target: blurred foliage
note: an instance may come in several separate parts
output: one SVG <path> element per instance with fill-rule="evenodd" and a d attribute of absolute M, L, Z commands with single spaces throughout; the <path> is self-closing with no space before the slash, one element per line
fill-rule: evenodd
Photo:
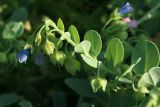
<path fill-rule="evenodd" d="M 113 90 L 111 91 L 112 95 L 105 94 L 101 92 L 95 94 L 91 91 L 92 89 L 89 84 L 89 81 L 82 79 L 74 79 L 77 78 L 88 78 L 88 74 L 94 75 L 88 70 L 93 71 L 93 68 L 91 68 L 84 63 L 81 64 L 85 67 L 81 71 L 77 72 L 74 78 L 68 78 L 73 76 L 70 73 L 64 71 L 70 70 L 68 71 L 73 70 L 73 75 L 75 74 L 74 70 L 80 69 L 79 62 L 75 59 L 67 58 L 68 63 L 62 67 L 57 64 L 53 66 L 54 62 L 50 61 L 48 57 L 45 56 L 42 66 L 39 66 L 34 63 L 34 58 L 30 55 L 32 58 L 28 59 L 27 64 L 19 64 L 16 58 L 16 53 L 20 51 L 25 45 L 27 40 L 39 26 L 43 23 L 42 20 L 44 17 L 48 17 L 54 20 L 56 20 L 60 17 L 65 24 L 66 28 L 71 24 L 75 25 L 79 32 L 81 39 L 86 31 L 92 29 L 100 31 L 102 27 L 109 19 L 111 13 L 115 8 L 120 7 L 128 1 L 124 0 L 76 0 L 9 0 L 0 0 L 0 105 L 2 106 L 11 105 L 7 107 L 17 107 L 17 103 L 21 107 L 42 107 L 93 107 L 92 102 L 99 107 L 123 107 L 127 105 L 134 105 L 137 101 L 133 95 L 133 90 L 128 92 L 128 95 L 124 94 L 123 90 L 117 90 L 120 94 L 115 93 Z M 128 30 L 129 34 L 134 34 L 137 38 L 142 39 L 152 39 L 160 48 L 160 8 L 148 16 L 149 18 L 141 22 L 138 29 L 132 30 Z M 129 15 L 138 21 L 151 9 L 155 7 L 160 1 L 158 0 L 128 0 L 134 6 L 134 12 Z M 156 88 L 152 90 L 151 95 L 146 101 L 151 100 L 155 98 L 155 94 L 159 93 L 160 90 Z M 123 53 L 128 55 L 129 57 L 131 52 L 130 52 L 133 47 L 126 43 L 125 48 L 128 51 Z M 127 64 L 131 59 L 127 59 L 127 55 L 125 55 L 126 60 Z M 77 102 L 82 102 L 82 96 L 85 96 L 81 105 Z M 138 57 L 135 57 L 134 63 L 137 61 Z M 67 67 L 68 66 L 73 66 L 73 64 L 75 68 Z M 63 57 L 63 55 L 59 56 L 55 58 Z M 145 54 L 145 52 L 140 52 L 141 54 Z M 81 60 L 78 56 L 77 60 Z M 97 85 L 95 81 L 93 85 Z M 130 86 L 127 83 L 126 87 Z M 78 88 L 73 86 L 77 85 Z M 109 86 L 113 84 L 107 84 Z M 97 84 L 101 86 L 102 88 L 101 84 Z M 123 102 L 120 100 L 123 99 Z M 71 55 L 69 54 L 67 57 Z M 66 65 L 67 70 L 65 68 Z M 152 72 L 154 72 L 152 68 Z"/>

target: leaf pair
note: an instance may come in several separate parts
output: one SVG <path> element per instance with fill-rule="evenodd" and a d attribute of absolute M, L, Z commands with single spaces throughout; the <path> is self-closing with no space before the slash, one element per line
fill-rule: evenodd
<path fill-rule="evenodd" d="M 86 33 L 84 37 L 84 41 L 83 41 L 76 46 L 75 48 L 75 52 L 80 53 L 81 53 L 81 56 L 84 61 L 89 65 L 95 68 L 97 68 L 97 61 L 96 57 L 98 56 L 100 52 L 102 47 L 102 43 L 100 35 L 98 34 L 99 33 L 93 30 L 91 30 L 87 32 Z"/>

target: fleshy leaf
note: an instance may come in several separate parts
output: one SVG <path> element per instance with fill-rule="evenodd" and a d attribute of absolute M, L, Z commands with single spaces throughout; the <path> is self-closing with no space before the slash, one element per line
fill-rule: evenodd
<path fill-rule="evenodd" d="M 90 50 L 91 54 L 95 56 L 96 58 L 98 56 L 101 50 L 102 46 L 102 41 L 100 36 L 98 32 L 93 30 L 89 30 L 91 31 L 87 31 L 84 37 L 84 40 L 86 40 L 90 41 L 91 45 L 91 49 Z"/>
<path fill-rule="evenodd" d="M 80 39 L 79 34 L 75 26 L 73 25 L 71 25 L 68 30 L 69 31 L 71 35 L 71 39 L 77 44 L 80 43 Z"/>
<path fill-rule="evenodd" d="M 115 39 L 110 40 L 108 44 L 107 49 L 105 56 L 107 62 L 110 63 L 111 63 L 111 65 L 115 67 L 123 61 L 124 54 L 124 50 L 121 40 L 117 38 L 113 38 Z"/>
<path fill-rule="evenodd" d="M 139 43 L 138 43 L 133 51 L 131 59 L 132 63 L 132 64 L 136 62 L 139 59 L 137 58 L 141 58 L 140 64 L 139 62 L 134 68 L 135 73 L 138 74 L 143 74 L 144 72 L 148 72 L 150 68 L 151 69 L 153 67 L 155 67 L 159 65 L 159 51 L 156 45 L 152 42 L 147 40 L 147 41 L 142 42 L 141 40 Z"/>

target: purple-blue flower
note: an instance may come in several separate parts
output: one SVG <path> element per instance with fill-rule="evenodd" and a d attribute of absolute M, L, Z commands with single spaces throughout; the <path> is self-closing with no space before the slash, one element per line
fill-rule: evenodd
<path fill-rule="evenodd" d="M 43 61 L 43 53 L 40 52 L 36 54 L 35 58 L 35 62 L 37 65 L 41 65 Z"/>
<path fill-rule="evenodd" d="M 16 59 L 17 57 L 20 63 L 26 62 L 29 54 L 29 49 L 24 49 L 22 50 L 18 53 L 16 55 Z"/>
<path fill-rule="evenodd" d="M 129 13 L 133 11 L 133 7 L 131 6 L 129 2 L 126 3 L 126 4 L 119 9 L 119 13 L 120 15 L 123 14 Z"/>

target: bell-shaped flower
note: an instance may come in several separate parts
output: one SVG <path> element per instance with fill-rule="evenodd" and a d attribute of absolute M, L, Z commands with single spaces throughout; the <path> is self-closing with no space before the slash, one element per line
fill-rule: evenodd
<path fill-rule="evenodd" d="M 126 3 L 126 4 L 119 9 L 119 13 L 120 15 L 132 12 L 133 11 L 133 7 L 131 6 L 129 2 Z"/>
<path fill-rule="evenodd" d="M 43 56 L 44 58 L 43 53 L 40 52 L 36 54 L 35 58 L 35 62 L 37 65 L 41 65 L 43 62 Z"/>
<path fill-rule="evenodd" d="M 22 50 L 18 53 L 16 55 L 16 59 L 17 57 L 20 63 L 26 62 L 29 54 L 29 49 L 24 49 Z"/>

